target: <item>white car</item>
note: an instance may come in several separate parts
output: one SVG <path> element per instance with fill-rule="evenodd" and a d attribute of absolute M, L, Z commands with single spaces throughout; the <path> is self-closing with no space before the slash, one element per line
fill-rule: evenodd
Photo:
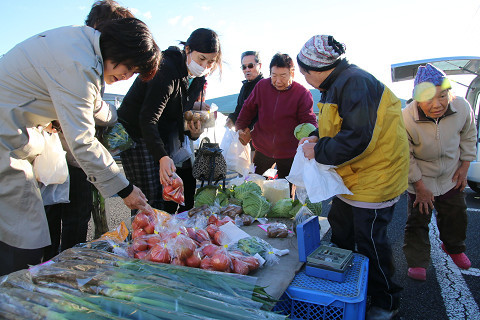
<path fill-rule="evenodd" d="M 442 70 L 448 75 L 467 75 L 474 76 L 469 85 L 463 84 L 468 87 L 465 97 L 472 107 L 475 115 L 477 126 L 477 158 L 470 165 L 467 177 L 469 187 L 476 192 L 480 194 L 480 171 L 479 132 L 478 117 L 480 106 L 480 57 L 464 56 L 429 59 L 395 64 L 391 64 L 391 69 L 392 81 L 394 82 L 414 79 L 419 66 L 429 63 Z"/>

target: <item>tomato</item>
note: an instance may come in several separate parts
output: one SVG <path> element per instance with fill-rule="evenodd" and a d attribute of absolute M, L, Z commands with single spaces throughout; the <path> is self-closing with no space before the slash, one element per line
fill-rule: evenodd
<path fill-rule="evenodd" d="M 172 180 L 172 184 L 170 185 L 174 188 L 172 189 L 177 189 L 181 187 L 183 187 L 183 182 L 182 180 L 178 175 L 174 174 L 174 179 Z"/>
<path fill-rule="evenodd" d="M 155 230 L 155 227 L 153 223 L 148 223 L 147 226 L 144 227 L 145 232 L 148 234 L 153 234 Z"/>
<path fill-rule="evenodd" d="M 147 242 L 148 248 L 152 248 L 154 246 L 158 243 L 162 242 L 162 240 L 160 236 L 155 234 L 153 234 L 147 238 Z"/>
<path fill-rule="evenodd" d="M 201 259 L 199 251 L 196 250 L 193 254 L 186 259 L 186 265 L 190 267 L 194 267 L 196 268 L 200 267 L 201 261 Z"/>
<path fill-rule="evenodd" d="M 174 195 L 173 195 L 171 200 L 179 204 L 183 204 L 185 201 L 185 199 L 183 193 L 183 189 L 182 192 L 177 191 Z"/>
<path fill-rule="evenodd" d="M 141 212 L 140 212 L 136 214 L 132 223 L 132 224 L 136 224 L 137 227 L 142 228 L 143 228 L 148 225 L 149 221 L 149 219 L 145 213 Z"/>
<path fill-rule="evenodd" d="M 137 259 L 144 259 L 147 254 L 147 251 L 138 251 L 140 252 L 136 252 L 134 256 Z"/>
<path fill-rule="evenodd" d="M 148 246 L 147 241 L 143 238 L 145 237 L 138 237 L 134 239 L 132 245 L 132 249 L 136 252 L 143 251 L 147 250 Z"/>
<path fill-rule="evenodd" d="M 250 270 L 248 264 L 245 262 L 235 258 L 233 258 L 232 261 L 233 265 L 233 269 L 234 273 L 245 275 L 249 273 Z"/>
<path fill-rule="evenodd" d="M 202 242 L 210 240 L 210 237 L 207 231 L 203 229 L 199 229 L 195 231 L 197 232 L 196 233 L 195 238 L 198 242 L 202 243 Z"/>
<path fill-rule="evenodd" d="M 214 224 L 209 224 L 206 229 L 206 230 L 209 235 L 211 239 L 214 239 L 214 236 L 217 231 L 219 231 L 219 228 Z"/>
<path fill-rule="evenodd" d="M 134 239 L 138 237 L 146 234 L 145 230 L 141 228 L 133 230 L 132 235 L 132 239 Z"/>
<path fill-rule="evenodd" d="M 213 270 L 211 258 L 207 257 L 204 257 L 201 262 L 200 268 L 202 269 L 209 270 Z"/>
<path fill-rule="evenodd" d="M 163 245 L 159 244 L 157 244 L 149 251 L 145 258 L 146 259 L 150 261 L 162 263 L 170 263 L 170 255 L 167 249 Z"/>

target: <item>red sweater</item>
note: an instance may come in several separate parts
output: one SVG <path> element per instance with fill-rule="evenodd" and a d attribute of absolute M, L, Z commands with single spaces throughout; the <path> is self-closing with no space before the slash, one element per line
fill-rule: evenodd
<path fill-rule="evenodd" d="M 258 114 L 258 119 L 251 134 L 254 148 L 269 158 L 281 159 L 294 158 L 299 141 L 294 137 L 294 130 L 297 125 L 304 123 L 311 123 L 317 128 L 317 123 L 316 116 L 313 111 L 313 99 L 311 93 L 303 86 L 295 81 L 286 91 L 278 91 L 271 83 L 271 79 L 267 78 L 259 81 L 248 98 L 244 103 L 235 125 L 238 130 L 247 128 L 253 118 Z"/>

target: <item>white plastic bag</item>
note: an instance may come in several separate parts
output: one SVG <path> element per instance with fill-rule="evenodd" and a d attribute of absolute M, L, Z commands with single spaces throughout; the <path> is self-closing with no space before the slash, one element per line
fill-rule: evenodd
<path fill-rule="evenodd" d="M 68 176 L 68 169 L 65 155 L 66 153 L 63 149 L 59 138 L 58 133 L 49 133 L 43 130 L 43 135 L 45 139 L 45 147 L 43 152 L 35 158 L 33 165 L 33 169 L 37 180 L 41 182 L 46 186 L 53 184 L 63 184 L 66 180 Z"/>
<path fill-rule="evenodd" d="M 338 194 L 352 194 L 350 190 L 345 186 L 342 179 L 335 170 L 334 166 L 320 164 L 314 159 L 307 159 L 304 155 L 302 145 L 299 145 L 289 174 L 286 178 L 290 183 L 300 187 L 304 187 L 307 191 L 308 197 L 312 203 L 320 202 Z"/>
<path fill-rule="evenodd" d="M 231 129 L 228 129 L 225 133 L 220 146 L 223 155 L 226 161 L 227 165 L 227 169 L 234 171 L 245 176 L 250 172 L 253 172 L 253 165 L 251 161 L 251 150 L 249 145 L 244 146 L 238 139 L 238 132 Z"/>

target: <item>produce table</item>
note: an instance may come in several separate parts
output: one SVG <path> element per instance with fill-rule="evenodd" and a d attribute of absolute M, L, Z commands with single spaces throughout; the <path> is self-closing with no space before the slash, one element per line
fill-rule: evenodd
<path fill-rule="evenodd" d="M 258 226 L 258 222 L 256 222 L 249 226 L 243 226 L 241 229 L 248 233 L 249 235 L 258 237 L 268 242 L 276 249 L 289 249 L 289 254 L 280 257 L 279 263 L 271 266 L 265 266 L 248 275 L 258 277 L 258 285 L 266 286 L 266 292 L 276 299 L 280 298 L 283 293 L 287 288 L 293 279 L 295 275 L 300 269 L 304 263 L 299 261 L 298 252 L 297 239 L 295 235 L 291 234 L 286 238 L 268 238 L 267 233 Z M 285 223 L 285 221 L 278 219 L 276 221 Z"/>

